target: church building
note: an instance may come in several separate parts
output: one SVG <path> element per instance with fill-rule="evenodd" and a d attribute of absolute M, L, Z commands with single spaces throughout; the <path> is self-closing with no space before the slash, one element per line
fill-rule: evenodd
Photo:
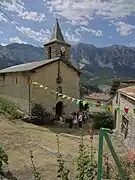
<path fill-rule="evenodd" d="M 31 63 L 28 63 L 14 66 L 0 70 L 0 96 L 1 96 L 13 102 L 19 106 L 21 110 L 31 115 L 31 110 L 34 103 L 41 104 L 47 111 L 57 115 L 61 115 L 64 111 L 66 113 L 80 110 L 78 105 L 70 100 L 66 100 L 68 99 L 59 97 L 57 93 L 52 93 L 51 89 L 58 92 L 71 97 L 76 98 L 80 98 L 80 88 L 79 84 L 80 78 L 80 72 L 70 61 L 70 49 L 71 45 L 66 42 L 63 36 L 57 20 L 55 25 L 53 29 L 52 36 L 48 42 L 44 44 L 44 48 L 46 59 L 41 61 L 35 61 Z M 39 88 L 39 86 L 34 85 L 29 82 L 37 82 L 42 85 L 50 88 L 47 89 L 43 88 Z"/>

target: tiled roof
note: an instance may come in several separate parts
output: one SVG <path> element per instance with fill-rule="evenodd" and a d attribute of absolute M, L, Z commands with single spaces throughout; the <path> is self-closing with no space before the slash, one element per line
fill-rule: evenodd
<path fill-rule="evenodd" d="M 85 98 L 97 100 L 105 100 L 106 101 L 110 99 L 110 95 L 105 93 L 93 93 L 91 94 Z"/>
<path fill-rule="evenodd" d="M 0 74 L 5 73 L 19 72 L 30 71 L 43 66 L 46 65 L 47 65 L 56 61 L 59 60 L 63 61 L 63 62 L 72 68 L 79 73 L 80 73 L 80 70 L 78 69 L 74 66 L 68 61 L 65 60 L 65 61 L 61 59 L 59 57 L 57 58 L 47 60 L 39 61 L 29 63 L 13 66 L 11 66 L 11 67 L 0 70 Z"/>
<path fill-rule="evenodd" d="M 135 97 L 135 86 L 130 86 L 123 88 L 117 90 L 123 93 L 128 95 L 129 96 Z"/>

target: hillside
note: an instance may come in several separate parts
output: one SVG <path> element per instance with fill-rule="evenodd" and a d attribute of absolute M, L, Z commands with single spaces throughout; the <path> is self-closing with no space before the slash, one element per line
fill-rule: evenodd
<path fill-rule="evenodd" d="M 88 84 L 96 84 L 94 85 L 108 84 L 114 77 L 118 76 L 122 78 L 135 78 L 135 73 L 134 75 L 135 67 L 135 48 L 131 47 L 127 47 L 118 45 L 109 46 L 109 47 L 98 48 L 92 45 L 88 44 L 78 43 L 80 44 L 73 45 L 71 49 L 71 60 L 74 65 L 82 69 L 82 72 L 85 74 L 81 78 L 83 82 L 87 85 Z M 39 47 L 35 47 L 31 45 L 14 43 L 6 46 L 0 46 L 0 69 L 10 66 L 23 63 L 40 60 L 44 59 L 44 52 L 43 48 Z"/>
<path fill-rule="evenodd" d="M 9 157 L 9 168 L 13 175 L 19 179 L 17 180 L 29 180 L 33 179 L 32 169 L 32 165 L 30 159 L 30 151 L 34 152 L 33 153 L 34 158 L 34 162 L 36 165 L 37 170 L 42 174 L 42 179 L 45 180 L 56 180 L 57 174 L 57 150 L 56 135 L 55 131 L 58 132 L 57 128 L 54 129 L 54 132 L 46 128 L 37 126 L 19 121 L 16 121 L 16 123 L 13 123 L 9 121 L 3 116 L 0 113 L 0 143 L 2 144 L 6 151 Z M 66 162 L 66 164 L 70 167 L 72 174 L 71 173 L 72 179 L 71 177 L 72 180 L 75 175 L 73 171 L 74 171 L 74 159 L 78 150 L 78 145 L 81 139 L 77 138 L 72 139 L 74 138 L 65 137 L 59 134 L 60 140 L 60 151 L 65 158 Z M 94 137 L 94 147 L 97 148 L 98 138 L 97 134 Z M 88 136 L 85 136 L 85 142 L 87 142 L 87 144 L 89 140 Z M 61 132 L 63 131 L 61 128 Z"/>

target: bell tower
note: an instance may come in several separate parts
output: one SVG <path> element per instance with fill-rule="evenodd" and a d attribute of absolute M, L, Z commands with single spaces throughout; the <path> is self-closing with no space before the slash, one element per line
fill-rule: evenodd
<path fill-rule="evenodd" d="M 60 28 L 58 20 L 56 18 L 56 23 L 54 27 L 53 28 L 52 35 L 50 39 L 47 43 L 44 44 L 44 49 L 46 57 L 46 59 L 52 59 L 57 57 L 61 57 L 62 55 L 63 59 L 63 60 L 67 60 L 67 62 L 70 58 L 70 49 L 71 45 L 67 43 L 64 39 L 63 35 Z"/>

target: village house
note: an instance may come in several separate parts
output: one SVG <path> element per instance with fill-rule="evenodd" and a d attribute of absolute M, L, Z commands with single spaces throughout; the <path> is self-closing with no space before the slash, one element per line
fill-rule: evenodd
<path fill-rule="evenodd" d="M 129 147 L 127 148 L 134 147 L 135 149 L 135 110 L 134 112 L 135 106 L 135 86 L 129 86 L 127 87 L 121 88 L 117 90 L 113 99 L 113 112 L 115 123 L 115 132 L 116 132 L 120 135 L 122 135 L 125 146 Z"/>
<path fill-rule="evenodd" d="M 111 100 L 111 96 L 109 94 L 103 93 L 92 93 L 90 94 L 86 96 L 85 95 L 85 99 L 89 104 L 91 112 L 92 111 L 105 111 L 107 110 L 103 108 L 99 108 L 102 104 L 106 106 L 110 105 Z"/>
<path fill-rule="evenodd" d="M 20 109 L 27 113 L 31 114 L 32 105 L 36 103 L 38 104 L 42 104 L 45 109 L 49 112 L 51 112 L 55 114 L 60 115 L 64 112 L 66 113 L 80 110 L 79 109 L 79 105 L 64 98 L 59 97 L 57 93 L 52 93 L 51 89 L 58 92 L 71 97 L 76 98 L 80 98 L 80 89 L 79 85 L 80 79 L 80 71 L 75 67 L 74 67 L 70 61 L 70 47 L 72 46 L 65 41 L 60 28 L 57 20 L 55 25 L 53 29 L 52 36 L 48 42 L 44 44 L 44 48 L 45 54 L 47 58 L 46 60 L 38 61 L 33 62 L 14 66 L 0 70 L 0 95 L 5 98 L 10 100 L 19 105 Z M 40 87 L 32 84 L 31 82 L 37 82 L 42 85 L 49 87 L 48 89 L 41 88 Z"/>
<path fill-rule="evenodd" d="M 108 104 L 110 99 L 111 99 L 110 95 L 105 93 L 92 93 L 86 96 L 85 97 L 86 100 L 91 103 L 97 105 L 95 104 L 100 104 L 98 105 L 102 104 L 102 103 L 107 105 Z"/>

